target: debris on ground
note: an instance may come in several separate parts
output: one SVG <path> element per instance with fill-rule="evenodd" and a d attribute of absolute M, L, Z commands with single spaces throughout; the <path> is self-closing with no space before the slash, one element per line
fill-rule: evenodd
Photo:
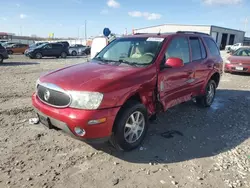
<path fill-rule="evenodd" d="M 29 120 L 29 124 L 38 124 L 39 122 L 39 118 L 30 118 Z"/>

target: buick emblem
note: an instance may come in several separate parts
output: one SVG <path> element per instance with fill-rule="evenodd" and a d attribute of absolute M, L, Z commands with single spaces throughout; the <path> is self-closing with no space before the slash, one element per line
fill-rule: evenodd
<path fill-rule="evenodd" d="M 50 93 L 49 90 L 46 90 L 44 93 L 44 100 L 47 101 L 48 101 L 50 97 Z"/>

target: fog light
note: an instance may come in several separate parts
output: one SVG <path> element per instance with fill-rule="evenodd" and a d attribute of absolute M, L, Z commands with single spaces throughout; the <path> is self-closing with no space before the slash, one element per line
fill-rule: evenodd
<path fill-rule="evenodd" d="M 86 134 L 85 130 L 78 127 L 75 127 L 74 129 L 75 133 L 79 136 L 84 136 Z"/>
<path fill-rule="evenodd" d="M 106 122 L 106 118 L 100 118 L 102 119 L 92 120 L 88 121 L 89 126 L 90 125 L 93 125 L 102 123 Z"/>

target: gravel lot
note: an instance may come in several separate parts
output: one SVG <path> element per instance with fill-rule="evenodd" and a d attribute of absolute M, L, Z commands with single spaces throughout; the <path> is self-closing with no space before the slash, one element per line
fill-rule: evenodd
<path fill-rule="evenodd" d="M 130 188 L 141 187 L 167 188 L 176 187 L 194 188 L 203 187 L 219 188 L 234 187 L 250 187 L 250 75 L 236 74 L 224 74 L 217 92 L 216 100 L 210 109 L 199 108 L 191 102 L 179 105 L 160 115 L 158 121 L 151 125 L 146 139 L 141 148 L 128 153 L 117 152 L 109 145 L 103 146 L 102 150 L 97 150 L 82 142 L 74 139 L 59 131 L 49 130 L 40 124 L 30 125 L 28 120 L 35 116 L 31 103 L 31 95 L 35 87 L 35 81 L 42 73 L 69 65 L 86 61 L 86 58 L 48 59 L 32 60 L 20 55 L 15 55 L 0 66 L 1 72 L 0 78 L 1 82 L 0 89 L 0 188 L 13 187 L 17 188 L 26 187 L 80 188 L 87 187 L 126 187 Z"/>

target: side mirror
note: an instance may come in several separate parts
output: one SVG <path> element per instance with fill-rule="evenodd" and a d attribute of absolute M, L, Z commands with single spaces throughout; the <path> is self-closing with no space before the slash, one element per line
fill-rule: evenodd
<path fill-rule="evenodd" d="M 179 58 L 173 57 L 171 57 L 167 59 L 165 63 L 165 67 L 179 68 L 184 66 L 183 60 Z"/>

